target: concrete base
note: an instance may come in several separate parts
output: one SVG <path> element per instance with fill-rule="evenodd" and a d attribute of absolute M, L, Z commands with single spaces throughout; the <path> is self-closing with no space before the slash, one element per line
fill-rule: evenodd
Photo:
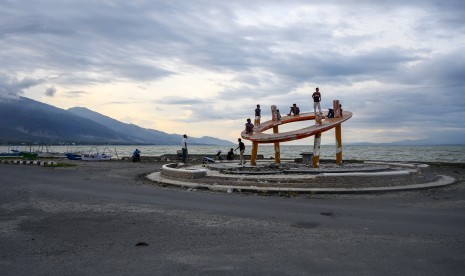
<path fill-rule="evenodd" d="M 180 178 L 189 179 L 193 179 L 205 177 L 207 174 L 207 170 L 205 169 L 201 169 L 186 167 L 188 168 L 183 168 L 178 165 L 178 163 L 172 163 L 164 165 L 163 164 L 161 174 L 168 177 Z"/>
<path fill-rule="evenodd" d="M 297 173 L 283 173 L 278 170 L 273 174 L 266 173 L 261 174 L 256 172 L 257 166 L 239 166 L 234 163 L 223 162 L 213 164 L 193 166 L 186 168 L 179 169 L 164 167 L 161 173 L 152 173 L 146 177 L 155 182 L 164 184 L 195 189 L 206 189 L 214 191 L 237 192 L 257 192 L 278 193 L 282 192 L 303 193 L 354 193 L 387 192 L 434 188 L 449 185 L 455 182 L 454 178 L 425 171 L 427 166 L 420 164 L 383 163 L 359 165 L 359 172 L 355 169 L 348 171 L 348 167 L 339 167 L 339 171 L 333 169 L 332 172 L 328 172 L 328 168 L 319 168 L 320 173 L 307 174 Z M 380 171 L 380 167 L 385 169 Z"/>

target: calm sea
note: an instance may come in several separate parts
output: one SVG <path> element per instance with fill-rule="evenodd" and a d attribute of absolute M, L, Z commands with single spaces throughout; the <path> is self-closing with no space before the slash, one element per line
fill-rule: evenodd
<path fill-rule="evenodd" d="M 465 146 L 384 146 L 379 145 L 373 146 L 363 146 L 347 145 L 343 147 L 343 159 L 350 160 L 372 160 L 395 161 L 443 162 L 465 163 Z M 165 154 L 175 154 L 180 148 L 180 146 L 152 146 L 142 145 L 124 146 L 119 145 L 111 146 L 105 146 L 117 153 L 118 157 L 131 156 L 135 148 L 141 149 L 142 155 L 157 156 Z M 281 158 L 286 159 L 291 159 L 299 157 L 301 152 L 312 152 L 312 146 L 292 145 L 281 145 Z M 223 146 L 189 146 L 189 153 L 196 154 L 214 155 L 220 149 L 225 155 L 231 147 Z M 58 152 L 79 151 L 84 152 L 88 152 L 92 146 L 76 146 L 72 147 L 62 146 L 51 146 L 51 151 Z M 324 159 L 331 159 L 335 158 L 336 149 L 334 145 L 322 145 L 320 157 Z M 258 153 L 263 155 L 266 159 L 274 156 L 274 150 L 273 145 L 260 145 Z M 8 146 L 0 146 L 0 152 L 7 152 Z M 246 154 L 250 154 L 251 149 L 251 145 L 246 145 Z M 104 146 L 97 146 L 102 150 L 106 147 Z M 20 146 L 20 150 L 26 149 Z"/>

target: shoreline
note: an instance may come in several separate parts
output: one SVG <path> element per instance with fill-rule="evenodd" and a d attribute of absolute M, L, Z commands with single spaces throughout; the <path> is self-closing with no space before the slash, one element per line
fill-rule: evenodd
<path fill-rule="evenodd" d="M 148 175 L 161 172 L 163 165 L 168 163 L 165 161 L 160 161 L 152 159 L 143 160 L 142 162 L 133 162 L 122 160 L 96 161 L 98 162 L 69 160 L 65 160 L 57 160 L 58 164 L 66 164 L 65 166 L 55 165 L 47 166 L 29 165 L 21 163 L 25 165 L 3 164 L 0 162 L 1 167 L 15 166 L 34 167 L 51 171 L 52 175 L 54 170 L 64 170 L 69 171 L 78 175 L 98 175 L 97 179 L 103 179 L 109 176 L 119 175 L 131 182 L 144 182 L 146 185 L 163 187 L 170 186 L 182 188 L 192 189 L 193 186 L 206 185 L 214 186 L 220 183 L 225 187 L 229 186 L 237 190 L 247 190 L 249 185 L 265 190 L 274 181 L 249 181 L 245 180 L 239 175 L 236 182 L 219 178 L 213 180 L 206 178 L 182 180 L 181 182 L 188 182 L 189 186 L 182 183 L 179 185 L 168 185 L 160 181 L 154 181 L 147 179 Z M 335 179 L 341 184 L 335 186 L 330 180 L 325 182 L 319 181 L 324 185 L 308 187 L 296 185 L 284 186 L 287 188 L 315 188 L 317 192 L 319 188 L 345 188 L 350 189 L 355 192 L 364 188 L 374 188 L 381 187 L 376 182 L 384 177 L 383 176 L 366 178 L 376 185 L 357 185 L 362 182 L 355 177 L 339 176 L 327 177 L 328 180 Z M 465 163 L 437 162 L 414 162 L 417 164 L 425 164 L 429 165 L 431 171 L 436 174 L 454 178 L 455 180 L 450 186 L 462 186 L 465 182 Z M 360 163 L 360 160 L 346 160 L 345 163 Z M 201 161 L 190 163 L 190 165 L 201 165 Z M 330 163 L 335 163 L 331 160 L 325 160 Z M 310 189 L 308 193 L 314 193 Z M 433 179 L 431 182 L 437 181 Z M 219 190 L 215 188 L 211 190 Z M 63 181 L 68 181 L 64 178 Z M 237 188 L 232 187 L 237 185 Z M 397 185 L 390 185 L 395 187 Z M 235 184 L 240 183 L 240 185 Z"/>
<path fill-rule="evenodd" d="M 397 186 L 405 186 L 421 184 L 421 181 L 405 182 L 416 177 L 408 176 L 406 179 L 399 176 L 387 178 L 391 181 L 387 185 L 384 176 L 369 176 L 361 178 L 354 176 L 335 176 L 321 177 L 317 180 L 312 182 L 303 182 L 300 180 L 286 184 L 284 180 L 290 176 L 282 176 L 282 180 L 277 180 L 271 181 L 264 179 L 257 178 L 248 180 L 239 175 L 228 178 L 221 177 L 211 178 L 207 177 L 195 179 L 172 179 L 180 183 L 173 186 L 198 189 L 207 188 L 226 191 L 230 189 L 237 191 L 255 190 L 257 191 L 261 190 L 271 192 L 285 192 L 286 188 L 289 192 L 295 192 L 299 190 L 308 193 L 319 193 L 342 189 L 341 193 L 360 192 L 366 191 L 369 192 L 383 192 L 379 188 L 385 187 L 384 191 L 395 191 Z M 93 174 L 98 173 L 102 177 L 115 174 L 121 175 L 130 179 L 142 179 L 152 174 L 160 172 L 163 165 L 168 163 L 165 161 L 159 161 L 158 158 L 148 158 L 139 162 L 133 162 L 122 160 L 98 161 L 99 162 L 68 160 L 58 160 L 53 162 L 66 164 L 66 166 L 49 166 L 50 169 L 75 171 L 76 173 L 83 174 L 89 173 Z M 429 165 L 429 169 L 432 173 L 454 178 L 452 185 L 463 184 L 465 180 L 465 163 L 435 162 L 415 162 L 415 164 L 425 164 Z M 156 178 L 154 182 L 148 180 L 153 185 L 162 186 L 171 185 L 170 183 Z M 359 164 L 360 160 L 346 160 L 344 164 Z M 430 177 L 428 181 L 424 181 L 424 183 L 430 183 L 440 180 Z M 188 165 L 201 165 L 200 161 L 194 161 Z M 322 160 L 323 163 L 335 163 L 331 160 Z M 433 187 L 423 186 L 420 185 L 419 188 L 427 189 Z M 0 164 L 0 166 L 11 166 L 6 164 Z"/>
<path fill-rule="evenodd" d="M 465 145 L 409 146 L 375 145 L 377 146 L 365 145 L 361 146 L 343 144 L 343 160 L 362 160 L 385 161 L 418 162 L 442 162 L 465 163 Z M 142 156 L 152 156 L 175 155 L 181 146 L 155 146 L 149 145 L 145 146 L 137 145 L 108 145 L 107 147 L 117 152 L 117 156 L 122 158 L 131 156 L 135 148 L 141 150 Z M 308 145 L 281 145 L 281 158 L 292 160 L 301 157 L 300 153 L 313 151 L 313 142 Z M 230 146 L 204 146 L 194 145 L 189 150 L 189 156 L 213 156 L 221 149 L 224 155 L 230 148 L 234 148 L 238 145 Z M 327 159 L 334 159 L 335 153 L 335 145 L 322 145 L 321 150 L 320 157 Z M 274 156 L 273 145 L 265 145 L 261 146 L 258 154 L 262 155 L 266 161 Z M 71 151 L 65 146 L 52 146 L 53 151 L 62 153 Z M 73 149 L 85 153 L 89 151 L 89 146 L 78 146 Z M 251 146 L 247 144 L 245 154 L 251 154 Z M 9 147 L 0 147 L 0 152 L 6 152 Z"/>

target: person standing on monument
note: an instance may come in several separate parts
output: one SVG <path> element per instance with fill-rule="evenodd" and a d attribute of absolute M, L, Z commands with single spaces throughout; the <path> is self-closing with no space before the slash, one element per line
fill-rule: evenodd
<path fill-rule="evenodd" d="M 254 125 L 256 126 L 260 125 L 261 113 L 261 109 L 259 104 L 257 104 L 257 108 L 255 110 L 255 116 Z"/>
<path fill-rule="evenodd" d="M 293 114 L 294 115 L 298 115 L 300 114 L 300 110 L 298 106 L 297 107 L 296 103 L 294 103 L 293 106 L 290 107 L 290 111 L 289 114 L 286 114 L 289 116 Z"/>
<path fill-rule="evenodd" d="M 321 109 L 320 103 L 321 101 L 321 95 L 319 91 L 319 90 L 318 86 L 315 90 L 315 91 L 312 96 L 312 97 L 314 101 L 314 112 L 316 115 L 316 108 L 318 107 L 319 112 L 320 116 L 322 114 Z"/>
<path fill-rule="evenodd" d="M 249 117 L 247 120 L 247 124 L 246 122 L 245 127 L 246 134 L 252 134 L 253 132 L 254 126 L 255 125 L 251 123 L 251 119 Z"/>

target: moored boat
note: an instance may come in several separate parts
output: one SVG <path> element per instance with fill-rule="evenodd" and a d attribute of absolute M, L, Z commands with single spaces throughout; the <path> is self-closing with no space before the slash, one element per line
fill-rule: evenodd
<path fill-rule="evenodd" d="M 82 160 L 82 154 L 78 153 L 65 153 L 66 158 L 70 160 Z"/>
<path fill-rule="evenodd" d="M 24 150 L 20 150 L 19 151 L 18 146 L 10 146 L 8 149 L 8 151 L 3 153 L 0 153 L 0 157 L 11 158 L 21 158 L 30 160 L 32 159 L 36 159 L 38 155 L 34 152 L 32 151 L 30 146 L 26 146 L 26 149 Z M 27 150 L 27 147 L 29 147 L 29 150 Z"/>
<path fill-rule="evenodd" d="M 0 153 L 0 157 L 19 157 L 20 151 L 18 150 L 18 146 L 9 146 L 7 151 L 5 152 Z"/>
<path fill-rule="evenodd" d="M 100 152 L 99 148 L 95 147 L 92 147 L 87 154 L 82 154 L 81 159 L 81 160 L 86 161 L 104 161 L 111 160 L 112 156 L 110 149 L 106 148 L 102 149 L 104 150 Z"/>

